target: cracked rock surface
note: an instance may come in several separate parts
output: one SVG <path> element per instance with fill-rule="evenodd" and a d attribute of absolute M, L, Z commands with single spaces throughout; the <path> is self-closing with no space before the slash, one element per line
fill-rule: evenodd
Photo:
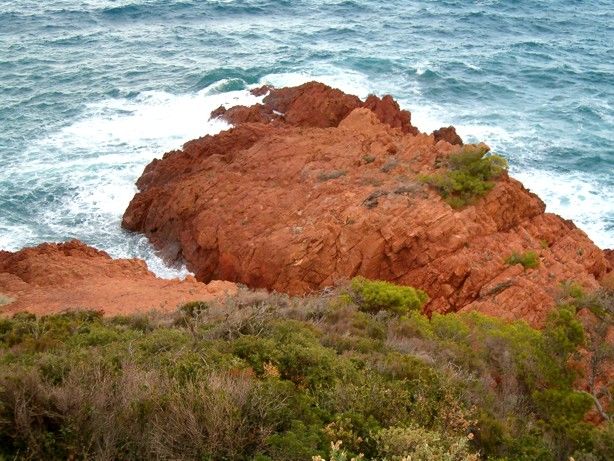
<path fill-rule="evenodd" d="M 184 259 L 199 281 L 226 280 L 293 294 L 304 294 L 358 275 L 415 286 L 427 291 L 431 300 L 425 310 L 443 312 L 472 309 L 505 318 L 523 318 L 535 325 L 541 324 L 554 304 L 561 282 L 573 280 L 592 290 L 612 267 L 601 250 L 571 222 L 546 212 L 543 201 L 505 173 L 486 196 L 461 210 L 453 209 L 419 178 L 434 171 L 443 158 L 460 150 L 462 142 L 451 126 L 426 135 L 411 125 L 411 116 L 390 97 L 369 97 L 366 102 L 315 82 L 295 88 L 255 90 L 264 96 L 263 103 L 252 107 L 220 108 L 213 115 L 225 118 L 236 126 L 216 135 L 197 139 L 149 164 L 137 184 L 139 190 L 124 214 L 123 227 L 146 234 L 169 260 Z M 540 264 L 534 270 L 504 263 L 511 253 L 531 250 L 539 254 Z"/>

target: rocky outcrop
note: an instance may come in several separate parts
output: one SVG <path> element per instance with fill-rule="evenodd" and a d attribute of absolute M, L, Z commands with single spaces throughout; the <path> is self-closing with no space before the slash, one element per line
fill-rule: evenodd
<path fill-rule="evenodd" d="M 297 87 L 285 88 L 278 89 L 266 86 L 251 90 L 255 96 L 265 96 L 262 104 L 257 104 L 249 107 L 243 106 L 236 106 L 226 109 L 222 105 L 210 114 L 212 118 L 220 117 L 235 125 L 250 122 L 254 123 L 281 122 L 287 125 L 309 127 L 336 127 L 352 110 L 362 107 L 366 108 L 373 112 L 381 122 L 398 129 L 405 133 L 418 134 L 418 129 L 411 124 L 411 115 L 409 111 L 401 110 L 397 102 L 389 95 L 380 98 L 372 94 L 363 102 L 355 96 L 348 95 L 338 90 L 317 82 L 311 82 Z M 455 135 L 454 129 L 450 127 Z"/>
<path fill-rule="evenodd" d="M 432 134 L 436 142 L 443 140 L 451 144 L 463 145 L 462 138 L 456 133 L 456 129 L 452 126 L 447 127 L 443 127 L 437 130 L 433 131 Z"/>
<path fill-rule="evenodd" d="M 279 121 L 291 126 L 318 127 L 322 128 L 334 127 L 354 109 L 360 107 L 362 103 L 358 97 L 349 95 L 320 83 L 312 82 L 297 87 L 277 89 L 265 86 L 252 92 L 256 95 L 266 94 L 262 103 L 250 107 L 242 106 L 237 106 L 227 109 L 222 106 L 212 112 L 210 117 L 221 117 L 235 125 L 248 122 L 264 122 Z"/>
<path fill-rule="evenodd" d="M 387 95 L 380 99 L 380 98 L 374 95 L 370 95 L 366 100 L 362 106 L 372 111 L 382 123 L 384 123 L 394 128 L 398 128 L 405 133 L 418 134 L 418 129 L 411 124 L 411 115 L 409 111 L 401 110 L 397 102 L 389 95 Z"/>
<path fill-rule="evenodd" d="M 409 117 L 387 98 L 369 98 L 366 103 L 320 84 L 309 84 L 294 88 L 269 91 L 261 106 L 227 111 L 236 114 L 273 113 L 268 119 L 234 115 L 228 119 L 239 124 L 223 133 L 195 140 L 151 163 L 137 183 L 139 191 L 124 214 L 123 226 L 146 234 L 158 248 L 165 249 L 170 258 L 184 259 L 200 281 L 222 279 L 294 294 L 307 293 L 357 275 L 421 287 L 432 299 L 425 309 L 440 312 L 474 309 L 505 318 L 522 318 L 539 325 L 553 304 L 561 282 L 573 279 L 591 290 L 610 265 L 602 253 L 575 224 L 545 212 L 544 203 L 517 181 L 504 175 L 484 198 L 461 210 L 454 210 L 420 179 L 422 175 L 432 173 L 445 158 L 461 148 L 449 138 L 450 130 L 437 137 L 412 130 Z M 540 265 L 533 270 L 504 263 L 509 254 L 529 250 L 539 253 Z"/>
<path fill-rule="evenodd" d="M 208 285 L 197 281 L 192 277 L 185 280 L 162 280 L 153 275 L 142 260 L 132 259 L 113 259 L 105 253 L 77 241 L 58 244 L 43 244 L 33 248 L 27 248 L 15 253 L 0 251 L 0 291 L 8 301 L 0 307 L 0 314 L 4 315 L 27 311 L 40 315 L 60 312 L 67 309 L 78 308 L 101 310 L 106 314 L 124 314 L 153 310 L 172 311 L 185 302 L 196 300 L 209 300 L 222 297 L 235 292 L 237 287 L 231 282 L 212 282 Z"/>

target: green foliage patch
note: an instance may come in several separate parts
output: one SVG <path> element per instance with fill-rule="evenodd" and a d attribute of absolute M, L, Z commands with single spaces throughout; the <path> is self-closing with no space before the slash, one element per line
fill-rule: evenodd
<path fill-rule="evenodd" d="M 539 265 L 539 255 L 534 251 L 526 251 L 522 253 L 513 252 L 510 256 L 505 259 L 505 263 L 509 265 L 513 265 L 518 264 L 522 265 L 525 269 L 530 268 L 537 268 Z"/>
<path fill-rule="evenodd" d="M 484 195 L 494 187 L 493 180 L 500 176 L 508 167 L 507 161 L 501 156 L 494 154 L 487 155 L 489 150 L 488 146 L 481 145 L 465 145 L 459 153 L 450 155 L 447 164 L 447 171 L 426 176 L 421 178 L 427 183 L 435 187 L 450 206 L 456 209 L 470 204 Z"/>
<path fill-rule="evenodd" d="M 358 306 L 361 311 L 372 313 L 376 313 L 383 310 L 387 311 L 400 315 L 405 314 L 413 310 L 419 310 L 428 300 L 428 295 L 421 290 L 411 287 L 398 285 L 384 281 L 374 281 L 366 279 L 363 277 L 355 277 L 352 281 L 350 286 L 349 295 L 352 301 Z"/>

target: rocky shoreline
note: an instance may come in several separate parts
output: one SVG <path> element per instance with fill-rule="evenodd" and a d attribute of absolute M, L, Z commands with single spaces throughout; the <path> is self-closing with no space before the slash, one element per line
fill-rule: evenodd
<path fill-rule="evenodd" d="M 154 308 L 170 309 L 191 299 L 207 299 L 233 291 L 234 283 L 292 294 L 308 294 L 359 275 L 414 286 L 427 292 L 430 298 L 425 313 L 473 310 L 508 319 L 523 319 L 539 327 L 555 304 L 561 283 L 574 282 L 591 292 L 613 271 L 612 253 L 600 249 L 571 222 L 546 212 L 544 203 L 505 172 L 484 197 L 458 210 L 450 206 L 421 177 L 440 171 L 447 158 L 463 150 L 463 141 L 450 126 L 425 135 L 411 124 L 411 116 L 389 96 L 360 99 L 314 81 L 294 88 L 256 88 L 253 93 L 264 98 L 262 104 L 216 109 L 211 117 L 222 117 L 234 127 L 213 136 L 196 139 L 148 164 L 137 183 L 139 190 L 123 216 L 123 228 L 144 233 L 169 261 L 184 260 L 197 277 L 182 281 L 163 281 L 150 274 L 141 260 L 111 260 L 107 255 L 77 242 L 56 245 L 48 244 L 14 253 L 0 252 L 0 293 L 5 294 L 4 314 L 25 310 L 43 313 L 74 306 L 101 309 L 110 314 Z M 536 268 L 508 262 L 509 255 L 532 251 L 538 258 Z"/>
<path fill-rule="evenodd" d="M 213 114 L 235 125 L 229 130 L 192 141 L 150 163 L 137 183 L 139 190 L 123 216 L 124 228 L 145 234 L 169 262 L 184 261 L 195 274 L 183 280 L 161 280 L 139 259 L 116 259 L 81 242 L 48 243 L 14 252 L 0 251 L 0 340 L 5 373 L 0 374 L 0 419 L 4 428 L 2 453 L 39 459 L 116 458 L 152 459 L 323 459 L 318 453 L 348 460 L 348 453 L 367 454 L 365 459 L 395 459 L 420 452 L 419 459 L 573 459 L 611 459 L 614 252 L 600 249 L 570 221 L 545 211 L 544 202 L 507 174 L 505 159 L 489 153 L 487 145 L 465 145 L 452 126 L 425 135 L 411 124 L 411 115 L 388 96 L 363 101 L 316 82 L 293 88 L 258 88 L 264 103 L 249 107 L 218 108 Z"/>

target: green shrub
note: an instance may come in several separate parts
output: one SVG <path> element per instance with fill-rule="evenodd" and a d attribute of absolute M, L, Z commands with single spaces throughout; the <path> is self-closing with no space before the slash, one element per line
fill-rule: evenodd
<path fill-rule="evenodd" d="M 587 411 L 595 406 L 593 396 L 600 394 L 606 421 L 611 412 L 611 389 L 591 390 L 592 396 L 574 389 L 577 373 L 574 360 L 585 346 L 606 370 L 614 356 L 605 346 L 613 298 L 592 293 L 565 297 L 567 304 L 552 312 L 542 330 L 476 313 L 433 314 L 432 319 L 417 311 L 427 298 L 417 290 L 358 278 L 342 297 L 329 293 L 299 299 L 243 292 L 238 299 L 211 304 L 202 311 L 102 319 L 99 313 L 75 312 L 44 317 L 22 314 L 0 320 L 0 459 L 224 459 L 272 461 L 308 459 L 314 455 L 348 460 L 364 453 L 364 459 L 471 459 L 477 451 L 483 458 L 555 461 L 570 458 L 587 461 L 612 459 L 612 423 L 596 427 L 583 421 Z M 576 308 L 600 304 L 598 321 L 584 330 L 576 315 Z M 595 374 L 597 383 L 606 375 Z"/>
<path fill-rule="evenodd" d="M 324 437 L 319 425 L 313 425 L 307 426 L 303 422 L 294 420 L 287 431 L 270 436 L 267 441 L 270 445 L 269 451 L 270 459 L 284 461 L 300 461 L 307 460 L 316 455 L 323 455 Z"/>
<path fill-rule="evenodd" d="M 548 389 L 543 391 L 536 391 L 533 395 L 533 399 L 540 415 L 543 419 L 547 433 L 553 446 L 555 456 L 559 459 L 567 459 L 577 450 L 593 450 L 594 427 L 583 421 L 584 416 L 593 405 L 593 399 L 588 393 L 569 390 Z"/>
<path fill-rule="evenodd" d="M 461 341 L 467 338 L 470 332 L 470 328 L 466 323 L 466 319 L 462 317 L 454 315 L 445 315 L 434 313 L 431 319 L 432 330 L 436 336 L 443 340 L 449 339 L 457 341 Z"/>
<path fill-rule="evenodd" d="M 385 281 L 373 281 L 360 277 L 356 277 L 352 280 L 349 294 L 352 300 L 358 307 L 362 311 L 371 313 L 375 313 L 384 310 L 400 315 L 406 314 L 411 311 L 419 310 L 428 300 L 427 294 L 421 290 L 407 286 L 401 286 Z"/>
<path fill-rule="evenodd" d="M 571 354 L 576 351 L 578 347 L 584 343 L 585 336 L 582 324 L 576 317 L 575 307 L 571 306 L 560 306 L 549 314 L 546 323 L 543 333 L 548 355 L 552 358 L 557 358 L 563 361 L 567 361 Z"/>
<path fill-rule="evenodd" d="M 513 252 L 510 256 L 505 259 L 505 263 L 509 265 L 521 264 L 525 269 L 530 268 L 537 268 L 540 262 L 538 254 L 534 251 L 527 251 L 522 253 Z"/>
<path fill-rule="evenodd" d="M 138 345 L 140 350 L 147 356 L 157 356 L 158 354 L 176 349 L 188 343 L 189 338 L 186 332 L 177 328 L 166 328 L 155 330 L 140 341 Z"/>
<path fill-rule="evenodd" d="M 480 145 L 464 145 L 460 153 L 450 155 L 448 162 L 448 168 L 446 172 L 423 177 L 422 179 L 436 188 L 447 203 L 454 208 L 459 208 L 472 203 L 478 198 L 484 195 L 495 186 L 492 180 L 500 176 L 508 167 L 507 162 L 504 158 L 496 154 L 486 155 L 490 149 L 481 143 Z"/>
<path fill-rule="evenodd" d="M 273 339 L 267 338 L 263 338 L 248 335 L 241 337 L 234 341 L 232 345 L 233 353 L 248 363 L 258 375 L 263 375 L 265 371 L 265 364 L 272 364 L 279 367 L 281 355 L 278 345 Z"/>
<path fill-rule="evenodd" d="M 434 333 L 433 332 L 432 324 L 429 320 L 429 318 L 416 311 L 412 311 L 407 315 L 403 316 L 393 325 L 395 334 L 406 337 L 413 337 L 425 339 L 429 339 L 433 337 Z"/>
<path fill-rule="evenodd" d="M 375 436 L 379 454 L 384 456 L 384 459 L 392 461 L 414 460 L 419 461 L 479 461 L 479 455 L 470 451 L 468 437 L 450 437 L 438 432 L 432 431 L 416 426 L 409 427 L 392 427 L 380 430 Z"/>

